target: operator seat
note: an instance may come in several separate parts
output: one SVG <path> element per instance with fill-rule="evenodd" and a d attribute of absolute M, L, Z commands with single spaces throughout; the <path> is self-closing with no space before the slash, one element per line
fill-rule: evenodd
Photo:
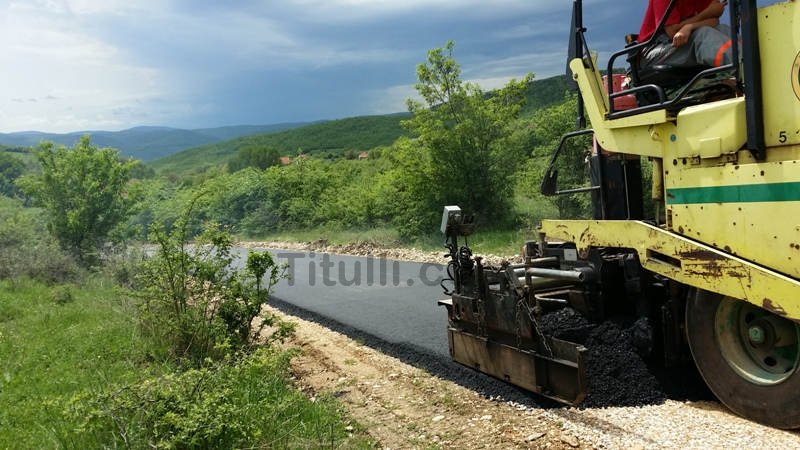
<path fill-rule="evenodd" d="M 669 98 L 669 93 L 677 90 L 688 84 L 697 74 L 711 67 L 701 65 L 690 67 L 663 64 L 655 65 L 644 68 L 640 67 L 639 60 L 644 48 L 640 48 L 628 56 L 627 60 L 629 64 L 629 73 L 633 86 L 642 86 L 650 84 L 660 86 Z M 638 92 L 637 99 L 639 106 L 646 106 L 658 102 L 658 97 L 654 91 Z M 638 44 L 638 35 L 634 34 L 625 35 L 626 48 Z"/>
<path fill-rule="evenodd" d="M 639 60 L 644 48 L 640 48 L 628 55 L 629 70 L 628 74 L 631 78 L 632 86 L 642 86 L 652 84 L 661 87 L 668 100 L 675 93 L 688 84 L 697 74 L 712 67 L 710 66 L 700 65 L 688 67 L 665 64 L 654 65 L 644 68 L 640 67 Z M 698 104 L 722 97 L 730 97 L 735 95 L 735 91 L 728 84 L 713 82 L 702 86 L 698 86 L 691 90 L 693 95 L 688 96 L 674 107 L 683 107 L 693 104 Z M 640 107 L 659 103 L 658 95 L 653 91 L 643 91 L 636 94 L 637 102 Z M 630 34 L 625 37 L 627 48 L 638 44 L 638 35 Z"/>

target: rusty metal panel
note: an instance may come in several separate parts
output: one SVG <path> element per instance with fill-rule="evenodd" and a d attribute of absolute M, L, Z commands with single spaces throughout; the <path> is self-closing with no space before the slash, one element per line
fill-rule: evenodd
<path fill-rule="evenodd" d="M 452 328 L 447 329 L 451 355 L 456 362 L 488 374 L 502 380 L 563 403 L 575 405 L 581 402 L 586 396 L 586 379 L 583 357 L 586 349 L 582 346 L 556 339 L 546 338 L 552 353 L 552 357 L 529 351 L 522 350 L 465 332 Z"/>
<path fill-rule="evenodd" d="M 590 247 L 610 247 L 629 248 L 637 251 L 642 266 L 646 269 L 687 285 L 743 300 L 796 321 L 800 321 L 800 281 L 780 273 L 771 268 L 762 266 L 669 231 L 643 222 L 629 221 L 559 220 L 544 220 L 541 229 L 549 239 L 573 242 L 581 253 L 585 255 Z"/>

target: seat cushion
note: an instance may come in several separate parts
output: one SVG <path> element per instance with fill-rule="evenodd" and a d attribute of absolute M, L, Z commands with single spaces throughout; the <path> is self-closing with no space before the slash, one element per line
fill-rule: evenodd
<path fill-rule="evenodd" d="M 667 89 L 675 86 L 687 84 L 691 79 L 699 73 L 709 68 L 704 66 L 687 67 L 664 65 L 654 65 L 639 69 L 638 73 L 639 85 L 655 84 Z"/>

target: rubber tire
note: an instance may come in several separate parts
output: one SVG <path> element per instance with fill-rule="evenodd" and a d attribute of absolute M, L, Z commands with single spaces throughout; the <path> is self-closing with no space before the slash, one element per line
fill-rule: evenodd
<path fill-rule="evenodd" d="M 692 355 L 699 371 L 710 389 L 722 403 L 737 414 L 751 420 L 770 426 L 785 429 L 800 428 L 800 371 L 796 370 L 791 376 L 779 384 L 764 386 L 754 384 L 746 380 L 733 370 L 723 357 L 717 344 L 714 331 L 715 314 L 722 298 L 719 294 L 696 289 L 689 293 L 686 310 L 686 331 Z"/>

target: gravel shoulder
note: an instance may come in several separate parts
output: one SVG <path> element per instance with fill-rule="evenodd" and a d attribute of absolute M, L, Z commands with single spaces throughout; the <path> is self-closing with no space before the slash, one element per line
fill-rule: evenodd
<path fill-rule="evenodd" d="M 297 384 L 310 398 L 329 394 L 339 399 L 359 427 L 384 448 L 461 448 L 466 449 L 499 448 L 796 448 L 800 445 L 800 434 L 768 428 L 737 417 L 715 402 L 681 402 L 669 400 L 660 405 L 593 409 L 557 408 L 534 408 L 486 397 L 450 381 L 441 379 L 318 324 L 291 316 L 271 307 L 269 311 L 297 324 L 296 334 L 288 344 L 301 349 L 301 354 L 292 362 Z"/>
<path fill-rule="evenodd" d="M 388 248 L 369 241 L 347 244 L 331 244 L 324 240 L 308 242 L 262 241 L 242 241 L 235 245 L 244 248 L 264 248 L 293 250 L 354 256 L 370 256 L 376 258 L 383 258 L 395 260 L 437 264 L 447 264 L 446 251 L 444 247 L 439 251 L 425 251 L 413 248 Z M 480 254 L 488 263 L 498 263 L 503 260 L 507 260 L 511 262 L 522 262 L 521 256 L 516 255 L 508 256 L 488 254 Z"/>
<path fill-rule="evenodd" d="M 309 396 L 330 395 L 339 398 L 358 425 L 384 448 L 738 448 L 800 448 L 800 432 L 789 432 L 770 428 L 739 418 L 717 402 L 667 400 L 661 404 L 647 406 L 595 408 L 537 407 L 534 402 L 515 403 L 483 395 L 472 389 L 439 377 L 365 345 L 361 342 L 311 321 L 298 318 L 270 308 L 274 312 L 297 324 L 297 332 L 291 344 L 303 350 L 293 364 L 298 384 Z M 240 244 L 246 248 L 274 248 L 387 258 L 423 262 L 442 262 L 441 252 L 422 252 L 411 249 L 381 249 L 369 244 L 331 246 L 323 242 L 299 244 L 293 243 L 258 242 Z"/>

